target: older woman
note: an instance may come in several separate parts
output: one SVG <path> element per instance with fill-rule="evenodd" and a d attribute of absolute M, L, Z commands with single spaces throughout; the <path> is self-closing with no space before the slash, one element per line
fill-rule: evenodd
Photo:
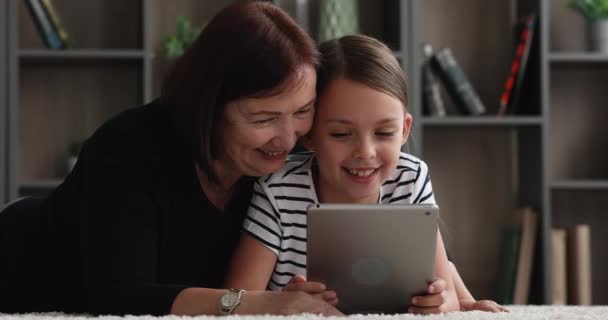
<path fill-rule="evenodd" d="M 268 3 L 247 1 L 235 4 L 224 9 L 212 20 L 189 50 L 178 62 L 167 80 L 161 98 L 147 105 L 131 109 L 109 120 L 86 141 L 74 170 L 36 211 L 29 210 L 27 217 L 8 210 L 0 216 L 0 312 L 60 311 L 99 314 L 177 314 L 264 313 L 283 314 L 310 312 L 332 315 L 340 313 L 320 297 L 302 292 L 251 292 L 240 294 L 220 288 L 232 253 L 239 237 L 241 222 L 251 194 L 251 177 L 268 174 L 280 168 L 299 137 L 310 129 L 314 112 L 317 54 L 313 41 L 285 13 Z"/>

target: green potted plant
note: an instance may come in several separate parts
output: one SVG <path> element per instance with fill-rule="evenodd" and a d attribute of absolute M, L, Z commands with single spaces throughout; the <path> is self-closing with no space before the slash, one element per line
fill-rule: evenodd
<path fill-rule="evenodd" d="M 183 16 L 178 16 L 176 23 L 176 30 L 175 34 L 170 36 L 166 36 L 164 41 L 166 57 L 170 60 L 174 60 L 181 56 L 185 51 L 193 42 L 201 31 L 201 29 L 194 28 L 191 23 L 187 18 Z"/>
<path fill-rule="evenodd" d="M 568 3 L 568 7 L 584 16 L 587 20 L 588 30 L 588 39 L 591 50 L 604 53 L 608 53 L 608 0 L 570 0 Z"/>

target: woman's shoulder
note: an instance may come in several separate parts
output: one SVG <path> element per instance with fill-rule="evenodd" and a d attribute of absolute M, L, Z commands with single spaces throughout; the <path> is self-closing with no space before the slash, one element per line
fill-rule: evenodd
<path fill-rule="evenodd" d="M 130 108 L 115 115 L 100 126 L 92 135 L 90 139 L 112 139 L 115 143 L 116 138 L 128 139 L 150 134 L 158 131 L 158 128 L 167 127 L 169 115 L 169 108 L 163 104 L 160 100 L 155 100 L 147 104 Z"/>
<path fill-rule="evenodd" d="M 158 100 L 148 104 L 129 109 L 114 116 L 97 129 L 93 135 L 85 141 L 81 153 L 88 166 L 101 165 L 119 163 L 121 167 L 142 171 L 149 171 L 154 170 L 158 172 L 174 167 L 178 163 L 185 163 L 187 156 L 185 152 L 178 142 L 172 115 L 170 109 Z"/>
<path fill-rule="evenodd" d="M 138 150 L 151 150 L 163 148 L 167 144 L 173 144 L 175 135 L 170 109 L 158 100 L 156 100 L 145 105 L 130 108 L 115 115 L 100 126 L 85 142 L 83 149 L 94 149 L 105 154 L 117 152 L 130 154 Z"/>

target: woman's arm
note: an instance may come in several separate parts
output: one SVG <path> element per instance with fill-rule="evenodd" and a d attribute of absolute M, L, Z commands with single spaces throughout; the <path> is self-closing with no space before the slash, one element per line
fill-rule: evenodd
<path fill-rule="evenodd" d="M 224 285 L 227 288 L 234 288 L 243 289 L 248 291 L 261 290 L 265 290 L 270 279 L 277 260 L 277 255 L 248 233 L 244 232 L 241 238 L 238 246 L 233 256 L 229 270 Z"/>
<path fill-rule="evenodd" d="M 305 313 L 319 314 L 326 316 L 340 316 L 344 315 L 333 306 L 326 302 L 320 297 L 309 294 L 303 291 L 295 291 L 291 292 L 279 291 L 248 291 L 242 297 L 241 304 L 234 310 L 234 314 L 240 314 L 259 315 L 263 314 L 280 315 L 289 315 Z M 171 314 L 180 315 L 219 315 L 219 303 L 220 297 L 227 291 L 221 289 L 189 288 L 182 291 L 176 298 L 171 309 Z"/>
<path fill-rule="evenodd" d="M 336 292 L 326 292 L 323 284 L 312 282 L 307 282 L 302 276 L 295 276 L 285 287 L 282 292 L 260 291 L 265 290 L 273 272 L 277 259 L 277 255 L 245 231 L 232 259 L 230 268 L 225 281 L 224 287 L 243 289 L 248 291 L 243 298 L 243 304 L 234 312 L 244 314 L 289 314 L 305 312 L 312 313 L 320 313 L 324 315 L 340 315 L 341 313 L 333 307 L 337 304 Z M 204 295 L 205 291 L 193 290 L 177 297 L 172 313 L 179 314 L 197 314 L 188 312 L 205 306 L 196 303 L 196 295 Z"/>

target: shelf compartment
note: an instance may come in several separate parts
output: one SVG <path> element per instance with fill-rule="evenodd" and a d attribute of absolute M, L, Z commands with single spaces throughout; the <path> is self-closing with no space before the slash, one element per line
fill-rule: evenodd
<path fill-rule="evenodd" d="M 112 48 L 129 49 L 142 48 L 142 16 L 141 12 L 142 2 L 148 0 L 89 0 L 85 1 L 75 0 L 53 1 L 55 8 L 69 37 L 69 48 Z M 24 1 L 19 1 L 19 48 L 40 49 L 46 48 Z"/>
<path fill-rule="evenodd" d="M 551 165 L 551 180 L 608 180 L 608 128 L 606 124 L 606 105 L 608 101 L 608 92 L 605 85 L 608 81 L 608 65 L 589 64 L 561 64 L 554 67 L 551 72 L 550 121 L 549 157 Z"/>
<path fill-rule="evenodd" d="M 508 12 L 511 12 L 510 1 L 492 0 L 472 0 L 462 3 L 458 1 L 430 0 L 419 1 L 421 14 L 420 20 L 420 41 L 431 44 L 436 50 L 445 47 L 450 48 L 472 85 L 478 93 L 488 112 L 494 115 L 497 111 L 504 83 L 508 76 L 515 48 L 514 33 Z M 442 86 L 442 93 L 448 114 L 458 114 L 458 108 Z M 420 54 L 421 48 L 413 48 L 413 54 Z M 525 75 L 536 73 L 528 68 Z"/>
<path fill-rule="evenodd" d="M 146 57 L 146 52 L 143 50 L 114 50 L 108 49 L 104 50 L 86 49 L 48 50 L 50 49 L 23 49 L 18 51 L 18 56 L 22 61 L 37 60 L 65 60 L 76 59 L 105 60 L 120 59 L 124 60 L 137 59 L 142 59 Z"/>
<path fill-rule="evenodd" d="M 568 8 L 568 0 L 547 0 L 549 17 L 546 17 L 549 22 L 548 31 L 549 39 L 549 52 L 553 53 L 582 52 L 587 50 L 586 36 L 587 32 L 584 17 L 575 11 Z"/>
<path fill-rule="evenodd" d="M 75 141 L 81 141 L 88 137 L 106 120 L 115 114 L 130 107 L 136 106 L 142 102 L 142 86 L 140 78 L 142 64 L 129 61 L 113 60 L 93 64 L 76 61 L 68 64 L 21 64 L 19 82 L 19 101 L 18 156 L 17 185 L 24 181 L 32 181 L 63 179 L 67 173 L 68 146 Z"/>
<path fill-rule="evenodd" d="M 555 180 L 551 185 L 552 190 L 592 190 L 590 191 L 597 190 L 604 190 L 608 191 L 608 180 L 600 180 L 602 181 L 594 180 Z"/>
<path fill-rule="evenodd" d="M 176 31 L 176 22 L 178 16 L 184 16 L 190 20 L 194 28 L 203 28 L 222 8 L 235 2 L 235 0 L 216 0 L 212 1 L 186 0 L 158 1 L 148 1 L 150 15 L 147 21 L 153 24 L 154 28 L 148 28 L 148 33 L 147 37 L 152 40 L 155 54 L 158 58 L 152 60 L 152 73 L 150 77 L 152 92 L 152 96 L 158 96 L 162 90 L 163 81 L 170 70 L 174 62 L 167 59 L 165 52 L 164 45 L 162 41 L 167 35 L 174 35 Z"/>
<path fill-rule="evenodd" d="M 487 126 L 491 127 L 496 126 L 496 127 L 505 126 L 509 127 L 526 126 L 541 126 L 544 120 L 540 117 L 514 116 L 502 117 L 484 116 L 480 117 L 468 116 L 457 116 L 435 117 L 430 117 L 422 117 L 421 121 L 424 126 L 461 126 L 465 127 L 470 126 Z"/>
<path fill-rule="evenodd" d="M 406 1 L 393 0 L 373 1 L 359 0 L 359 19 L 360 33 L 374 37 L 384 42 L 392 49 L 397 51 L 406 48 L 405 44 L 401 43 L 402 36 L 401 35 L 401 25 L 399 17 L 402 5 L 406 5 Z"/>
<path fill-rule="evenodd" d="M 608 283 L 608 274 L 604 271 L 608 269 L 608 256 L 606 252 L 605 244 L 608 243 L 608 233 L 605 232 L 605 228 L 608 224 L 608 190 L 596 191 L 581 190 L 569 191 L 558 190 L 552 192 L 553 225 L 557 227 L 564 227 L 568 228 L 577 224 L 589 224 L 591 227 L 591 254 L 592 276 L 592 301 L 593 305 L 604 305 L 608 304 L 608 295 L 605 290 Z"/>
<path fill-rule="evenodd" d="M 374 37 L 384 42 L 393 50 L 400 50 L 404 47 L 401 41 L 401 34 L 400 30 L 401 26 L 399 19 L 400 10 L 402 10 L 401 5 L 407 5 L 406 1 L 394 0 L 371 1 L 365 0 L 358 0 L 358 23 L 359 33 Z M 310 34 L 316 39 L 319 32 L 319 1 L 309 1 L 308 14 L 309 18 L 308 25 Z M 286 1 L 279 1 L 283 3 Z"/>
<path fill-rule="evenodd" d="M 529 205 L 538 209 L 542 201 L 542 188 L 540 184 L 540 150 L 539 146 L 541 129 L 536 127 L 517 128 L 499 127 L 425 127 L 423 131 L 424 145 L 423 158 L 429 164 L 435 197 L 441 210 L 443 235 L 450 254 L 456 261 L 463 278 L 474 296 L 494 297 L 496 293 L 497 252 L 502 228 L 510 221 L 515 208 L 521 205 Z M 485 239 L 480 242 L 475 239 Z"/>

